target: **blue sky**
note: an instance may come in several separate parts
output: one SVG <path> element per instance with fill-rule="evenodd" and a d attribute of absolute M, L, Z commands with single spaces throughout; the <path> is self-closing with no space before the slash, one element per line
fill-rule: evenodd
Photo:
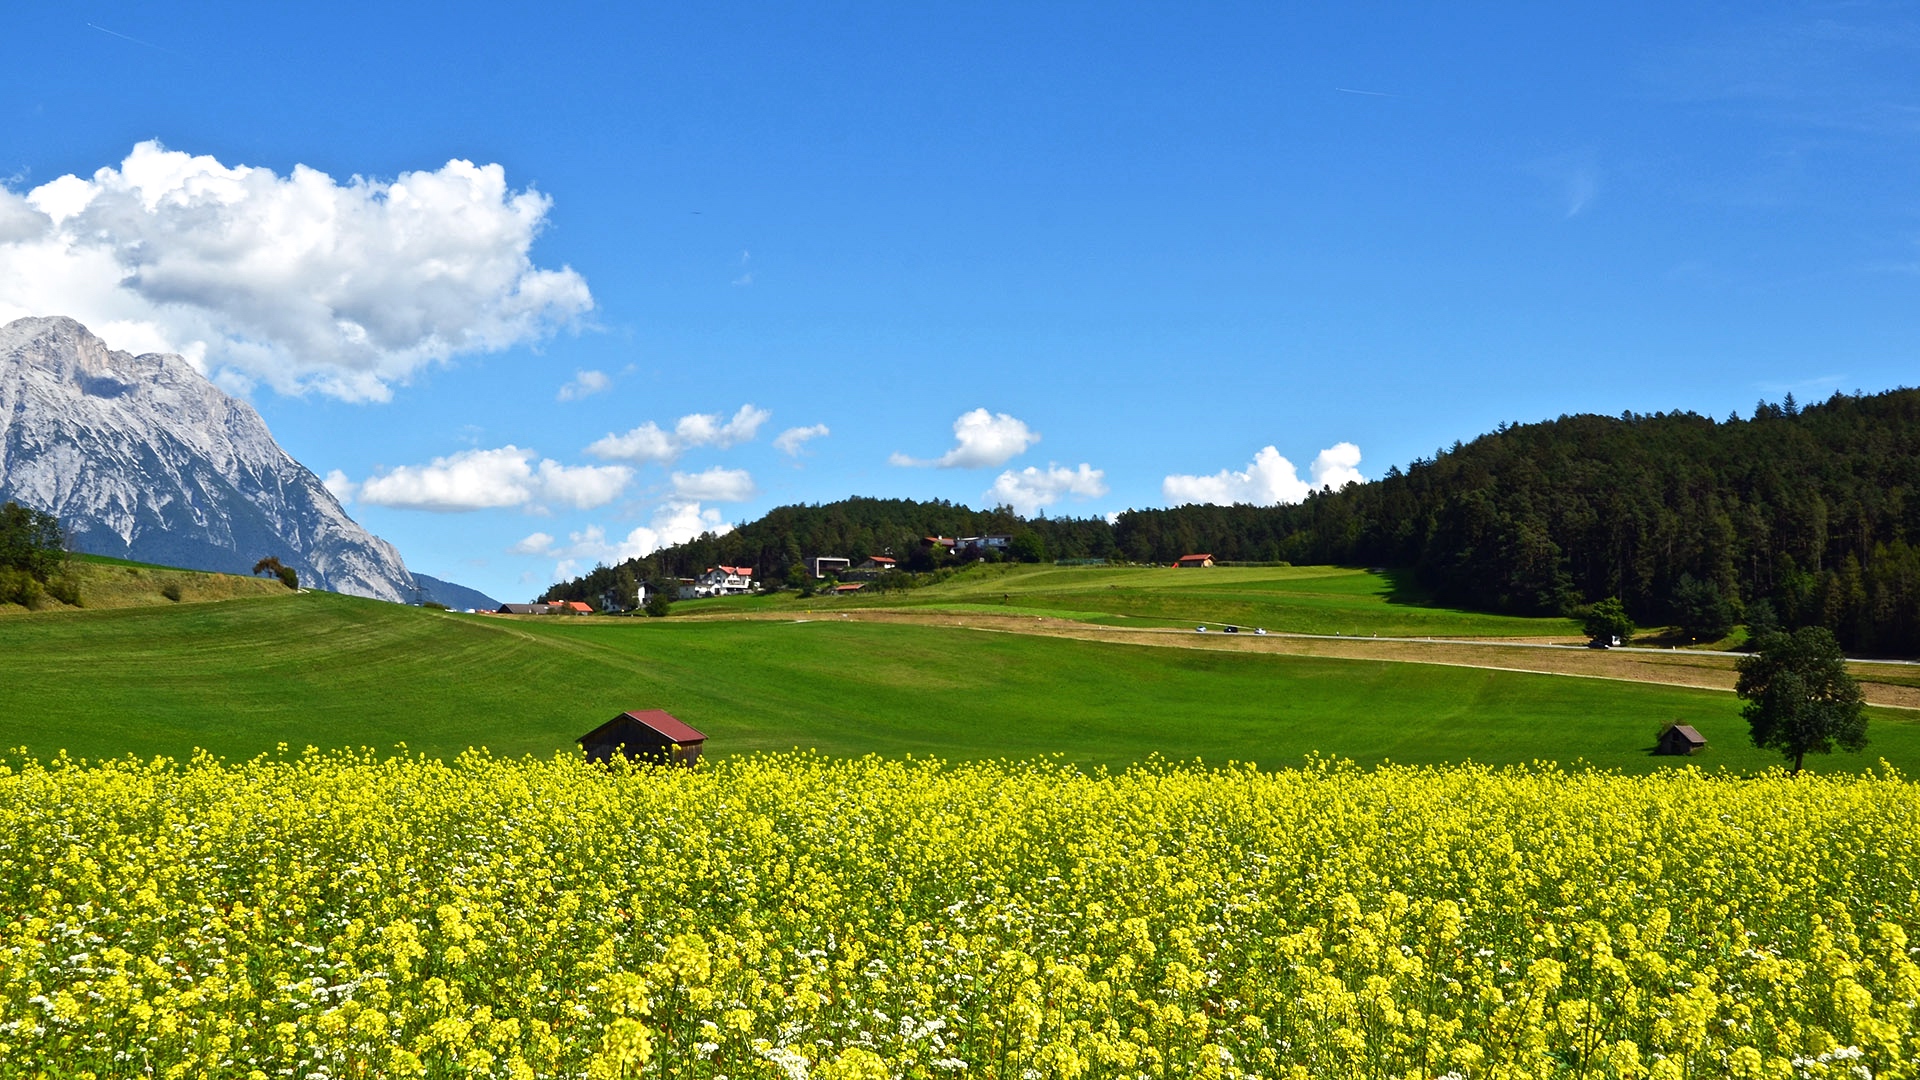
<path fill-rule="evenodd" d="M 786 504 L 867 495 L 995 501 L 1077 517 L 1194 499 L 1289 499 L 1317 478 L 1369 477 L 1497 425 L 1573 412 L 1750 411 L 1755 401 L 1912 384 L 1920 335 L 1920 10 L 1897 6 L 1394 6 L 958 4 L 417 6 L 50 3 L 10 14 L 0 64 L 0 314 L 75 314 L 121 347 L 182 350 L 257 405 L 287 450 L 347 495 L 349 511 L 423 571 L 522 600 L 561 573 Z"/>

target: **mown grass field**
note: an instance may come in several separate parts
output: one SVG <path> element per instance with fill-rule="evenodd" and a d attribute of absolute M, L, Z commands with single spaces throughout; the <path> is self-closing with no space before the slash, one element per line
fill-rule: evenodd
<path fill-rule="evenodd" d="M 1061 567 L 1002 564 L 975 566 L 940 583 L 905 592 L 804 598 L 792 593 L 680 602 L 674 611 L 685 615 L 751 611 L 804 612 L 872 607 L 1025 613 L 1120 625 L 1170 626 L 1203 623 L 1227 623 L 1300 633 L 1425 637 L 1579 637 L 1579 627 L 1568 619 L 1513 617 L 1435 606 L 1404 571 L 1329 567 L 1222 567 L 1182 570 L 1159 567 Z"/>
<path fill-rule="evenodd" d="M 1072 764 L 1118 767 L 1153 756 L 1290 766 L 1315 753 L 1369 763 L 1581 761 L 1636 773 L 1675 765 L 1647 753 L 1661 724 L 1678 718 L 1701 728 L 1713 745 L 1695 764 L 1753 771 L 1775 761 L 1747 747 L 1735 698 L 1722 692 L 1415 664 L 1241 654 L 1070 641 L 954 628 L 868 624 L 830 614 L 806 620 L 517 619 L 440 613 L 315 592 L 286 597 L 107 611 L 78 611 L 0 620 L 0 745 L 44 758 L 62 750 L 81 757 L 184 755 L 199 747 L 233 759 L 308 745 L 413 749 L 444 757 L 478 745 L 503 755 L 550 754 L 618 710 L 663 707 L 708 733 L 713 754 L 811 747 L 832 756 L 916 754 L 962 759 L 1059 755 Z M 1907 772 L 1920 768 L 1920 727 L 1898 711 L 1876 710 L 1868 754 L 1814 759 L 1816 770 L 1864 770 L 1883 756 Z"/>

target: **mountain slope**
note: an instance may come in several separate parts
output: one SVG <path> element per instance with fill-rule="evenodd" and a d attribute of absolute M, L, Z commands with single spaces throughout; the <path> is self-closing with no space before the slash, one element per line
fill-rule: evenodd
<path fill-rule="evenodd" d="M 413 576 L 421 589 L 420 597 L 422 601 L 438 603 L 457 611 L 473 609 L 495 610 L 501 606 L 499 601 L 477 590 L 416 572 Z"/>
<path fill-rule="evenodd" d="M 114 352 L 74 319 L 24 318 L 0 328 L 0 496 L 58 515 L 75 550 L 188 568 L 247 573 L 258 559 L 271 554 L 297 570 L 303 585 L 397 602 L 417 601 L 421 589 L 392 545 L 357 525 L 314 475 L 279 448 L 256 410 L 219 390 L 179 355 Z"/>

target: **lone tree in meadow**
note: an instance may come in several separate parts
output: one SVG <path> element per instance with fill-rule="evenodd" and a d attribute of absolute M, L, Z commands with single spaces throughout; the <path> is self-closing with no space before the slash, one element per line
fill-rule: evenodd
<path fill-rule="evenodd" d="M 258 561 L 252 571 L 256 575 L 271 574 L 280 580 L 287 588 L 297 590 L 298 586 L 297 570 L 284 565 L 276 556 L 268 556 Z"/>
<path fill-rule="evenodd" d="M 1593 641 L 1608 642 L 1615 638 L 1624 643 L 1630 640 L 1635 630 L 1635 626 L 1618 597 L 1608 597 L 1593 604 L 1580 615 L 1584 631 Z"/>
<path fill-rule="evenodd" d="M 1867 743 L 1863 698 L 1857 682 L 1845 669 L 1845 658 L 1833 634 L 1823 627 L 1806 627 L 1791 633 L 1773 632 L 1759 641 L 1756 652 L 1739 660 L 1736 693 L 1749 704 L 1742 709 L 1755 747 L 1778 750 L 1793 763 L 1793 774 L 1800 773 L 1807 753 L 1831 753 L 1836 746 L 1850 752 L 1859 752 Z"/>

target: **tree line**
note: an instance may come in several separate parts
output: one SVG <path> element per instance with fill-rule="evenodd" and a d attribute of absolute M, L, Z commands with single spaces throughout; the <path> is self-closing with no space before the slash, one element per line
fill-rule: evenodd
<path fill-rule="evenodd" d="M 1747 621 L 1769 628 L 1825 627 L 1851 652 L 1920 654 L 1920 390 L 1903 389 L 1872 395 L 1844 395 L 1802 408 L 1791 397 L 1721 421 L 1690 412 L 1568 416 L 1533 424 L 1511 424 L 1388 472 L 1376 481 L 1312 493 L 1300 504 L 1273 507 L 1199 505 L 1127 511 L 1116 520 L 1021 518 L 1006 507 L 980 511 L 942 501 L 854 499 L 823 505 L 781 507 L 725 536 L 708 535 L 623 565 L 635 580 L 669 580 L 721 563 L 751 565 L 762 579 L 778 583 L 806 559 L 819 555 L 922 557 L 921 536 L 1002 533 L 1019 537 L 1029 558 L 1169 563 L 1185 553 L 1206 552 L 1221 560 L 1412 567 L 1417 581 L 1443 603 L 1517 614 L 1561 614 L 1613 597 L 1642 625 Z M 604 568 L 553 589 L 553 598 L 594 598 L 621 568 Z"/>
<path fill-rule="evenodd" d="M 47 595 L 71 606 L 79 604 L 78 585 L 69 570 L 65 535 L 57 518 L 45 512 L 9 501 L 0 505 L 0 602 L 37 608 Z"/>

